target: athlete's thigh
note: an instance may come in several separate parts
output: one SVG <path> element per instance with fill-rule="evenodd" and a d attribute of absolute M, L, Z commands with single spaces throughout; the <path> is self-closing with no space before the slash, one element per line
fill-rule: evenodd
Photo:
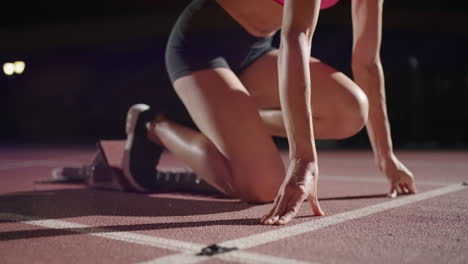
<path fill-rule="evenodd" d="M 270 200 L 274 198 L 285 175 L 285 170 L 278 151 L 272 139 L 258 114 L 257 107 L 247 91 L 236 75 L 228 68 L 214 68 L 195 72 L 175 80 L 174 85 L 176 91 L 196 124 L 203 134 L 211 140 L 228 161 L 234 178 L 234 182 L 240 190 L 253 195 L 258 194 L 262 196 L 262 200 Z M 254 197 L 257 201 L 259 197 Z"/>
<path fill-rule="evenodd" d="M 349 78 L 344 74 L 315 58 L 310 58 L 311 88 L 311 97 L 313 114 L 315 117 L 328 116 L 342 107 L 344 111 L 350 109 L 349 106 L 359 104 L 365 95 L 357 85 Z M 251 95 L 252 98 L 260 109 L 280 108 L 278 84 L 278 73 L 277 66 L 278 50 L 273 50 L 264 55 L 244 70 L 239 76 L 240 79 Z"/>

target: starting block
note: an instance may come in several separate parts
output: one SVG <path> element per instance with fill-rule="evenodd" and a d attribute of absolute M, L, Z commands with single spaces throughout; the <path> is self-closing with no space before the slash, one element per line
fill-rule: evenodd
<path fill-rule="evenodd" d="M 85 184 L 92 188 L 122 191 L 131 191 L 132 189 L 129 184 L 124 178 L 121 164 L 125 146 L 125 140 L 102 140 L 97 143 L 97 150 L 91 162 L 91 164 L 80 167 L 65 167 L 57 168 L 52 171 L 52 178 L 41 180 L 37 183 L 49 183 L 72 184 Z"/>
<path fill-rule="evenodd" d="M 79 167 L 60 167 L 52 170 L 52 177 L 38 181 L 36 183 L 75 184 L 79 184 L 86 185 L 90 188 L 118 191 L 133 192 L 135 191 L 125 177 L 123 173 L 122 162 L 125 148 L 126 140 L 103 140 L 98 142 L 97 146 L 97 150 L 90 164 Z M 201 179 L 197 177 L 193 172 L 157 171 L 155 165 L 155 175 L 156 180 L 161 179 L 161 184 L 157 190 L 150 191 L 169 192 L 177 192 L 200 193 L 225 196 L 224 194 Z M 185 177 L 185 182 L 181 177 L 184 173 L 190 177 Z M 171 183 L 167 185 L 169 179 L 174 179 Z"/>
<path fill-rule="evenodd" d="M 108 189 L 122 191 L 130 191 L 131 189 L 129 184 L 125 179 L 121 165 L 125 146 L 125 140 L 103 140 L 98 143 L 98 150 L 91 165 L 93 169 L 93 171 L 87 181 L 88 186 L 93 188 Z"/>

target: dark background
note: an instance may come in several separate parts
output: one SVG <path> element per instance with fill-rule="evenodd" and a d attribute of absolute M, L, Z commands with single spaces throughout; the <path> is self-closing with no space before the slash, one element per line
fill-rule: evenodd
<path fill-rule="evenodd" d="M 164 48 L 171 26 L 189 0 L 163 1 L 159 0 L 111 1 L 54 1 L 2 3 L 0 7 L 0 63 L 21 60 L 26 61 L 26 69 L 23 75 L 7 76 L 0 72 L 0 111 L 1 117 L 0 144 L 34 143 L 57 144 L 92 144 L 100 139 L 120 139 L 125 137 L 124 130 L 125 115 L 129 106 L 138 102 L 161 103 L 160 90 L 170 90 L 170 85 L 164 66 Z M 384 5 L 384 34 L 381 54 L 385 73 L 389 113 L 395 147 L 402 149 L 468 149 L 468 14 L 466 1 L 402 0 L 387 0 Z M 350 0 L 343 0 L 336 7 L 322 11 L 314 40 L 313 55 L 351 76 L 350 63 L 352 39 L 350 9 Z M 321 146 L 333 148 L 370 148 L 364 131 L 354 137 L 346 140 L 324 142 Z M 207 17 L 206 31 L 215 30 L 219 34 L 229 34 L 229 30 L 218 30 L 214 20 Z"/>

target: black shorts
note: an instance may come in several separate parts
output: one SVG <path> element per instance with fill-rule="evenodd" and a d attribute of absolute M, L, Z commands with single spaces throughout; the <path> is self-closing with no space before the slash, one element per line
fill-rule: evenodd
<path fill-rule="evenodd" d="M 231 69 L 234 73 L 239 74 L 244 69 L 260 57 L 274 48 L 272 45 L 273 37 L 257 37 L 250 34 L 239 24 L 214 0 L 193 0 L 182 12 L 174 26 L 167 42 L 165 57 L 166 67 L 171 81 L 173 82 L 179 78 L 200 70 L 221 67 Z"/>

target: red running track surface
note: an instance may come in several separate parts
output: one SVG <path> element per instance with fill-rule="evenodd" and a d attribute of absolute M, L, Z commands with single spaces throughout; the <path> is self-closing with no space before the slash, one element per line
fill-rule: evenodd
<path fill-rule="evenodd" d="M 321 173 L 319 187 L 319 198 L 327 217 L 313 217 L 307 205 L 303 205 L 298 217 L 286 226 L 262 226 L 258 220 L 272 205 L 255 205 L 224 198 L 185 194 L 142 194 L 88 189 L 78 185 L 33 184 L 35 180 L 49 177 L 52 169 L 61 166 L 77 166 L 89 163 L 94 153 L 94 148 L 73 147 L 61 148 L 7 146 L 0 149 L 0 263 L 142 263 L 220 263 L 229 262 L 252 263 L 468 263 L 468 188 L 460 184 L 468 179 L 468 152 L 430 151 L 398 152 L 398 156 L 416 175 L 419 194 L 391 199 L 384 197 L 388 187 L 385 178 L 374 167 L 372 153 L 368 151 L 319 151 Z M 240 249 L 229 253 L 206 257 L 196 255 L 202 248 L 215 243 Z M 171 155 L 165 154 L 160 166 L 168 168 L 182 168 L 183 164 L 174 159 Z"/>

